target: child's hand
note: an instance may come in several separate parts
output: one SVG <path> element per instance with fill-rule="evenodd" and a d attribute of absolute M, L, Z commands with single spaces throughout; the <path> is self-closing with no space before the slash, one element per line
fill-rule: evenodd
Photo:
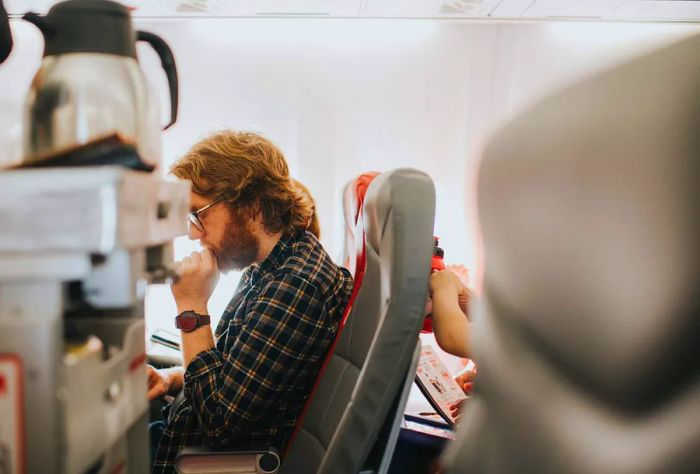
<path fill-rule="evenodd" d="M 458 304 L 463 313 L 469 317 L 469 302 L 470 294 L 468 288 L 463 288 L 458 295 Z"/>
<path fill-rule="evenodd" d="M 430 286 L 431 294 L 440 293 L 450 298 L 456 298 L 460 308 L 465 315 L 468 315 L 469 297 L 469 290 L 464 286 L 462 281 L 457 274 L 450 270 L 434 272 L 431 276 L 430 281 Z"/>
<path fill-rule="evenodd" d="M 467 368 L 454 377 L 457 383 L 467 396 L 471 395 L 473 387 L 473 380 L 476 375 L 476 367 L 471 368 Z M 448 406 L 451 415 L 455 420 L 455 422 L 459 422 L 461 408 L 466 399 L 462 399 Z"/>
<path fill-rule="evenodd" d="M 467 396 L 471 395 L 473 387 L 473 380 L 476 376 L 477 372 L 476 367 L 472 365 L 472 367 L 465 368 L 465 369 L 455 376 L 455 380 L 457 383 Z"/>
<path fill-rule="evenodd" d="M 432 294 L 439 292 L 449 292 L 458 295 L 464 287 L 463 286 L 458 276 L 454 272 L 446 270 L 441 271 L 437 271 L 431 274 L 430 281 L 430 289 Z"/>
<path fill-rule="evenodd" d="M 463 403 L 465 399 L 461 399 L 456 402 L 452 404 L 449 405 L 448 408 L 450 412 L 450 416 L 455 419 L 455 422 L 458 422 L 460 417 L 460 411 Z"/>
<path fill-rule="evenodd" d="M 455 273 L 460 279 L 464 287 L 469 287 L 469 271 L 464 265 L 460 264 L 451 264 L 446 266 L 446 269 L 451 271 Z"/>

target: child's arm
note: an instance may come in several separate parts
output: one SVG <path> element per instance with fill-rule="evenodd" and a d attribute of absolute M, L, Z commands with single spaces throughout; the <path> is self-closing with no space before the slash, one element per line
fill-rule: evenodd
<path fill-rule="evenodd" d="M 459 278 L 454 272 L 447 270 L 433 273 L 430 279 L 430 285 L 432 296 L 432 311 L 433 329 L 437 343 L 445 351 L 456 356 L 470 358 L 471 350 L 469 339 L 470 333 L 469 322 L 467 316 L 460 307 L 460 299 L 463 304 L 468 298 L 468 290 L 461 282 Z"/>

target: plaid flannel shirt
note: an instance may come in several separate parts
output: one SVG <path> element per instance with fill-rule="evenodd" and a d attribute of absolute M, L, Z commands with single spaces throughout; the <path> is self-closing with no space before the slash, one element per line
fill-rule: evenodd
<path fill-rule="evenodd" d="M 170 417 L 157 451 L 153 472 L 175 472 L 174 462 L 179 449 L 190 446 L 204 446 L 215 449 L 240 449 L 273 446 L 283 451 L 312 387 L 325 355 L 334 338 L 352 289 L 352 279 L 348 271 L 335 265 L 316 238 L 307 231 L 282 237 L 263 263 L 248 267 L 216 330 L 216 347 L 198 354 L 187 367 L 184 376 L 184 400 Z"/>

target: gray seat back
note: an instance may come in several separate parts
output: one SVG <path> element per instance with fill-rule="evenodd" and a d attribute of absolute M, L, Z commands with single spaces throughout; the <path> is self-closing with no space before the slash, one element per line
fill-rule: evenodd
<path fill-rule="evenodd" d="M 467 406 L 457 441 L 444 457 L 450 472 L 547 472 L 592 473 L 700 472 L 700 185 L 700 36 L 695 36 L 622 64 L 549 97 L 502 128 L 486 149 L 479 176 L 480 215 L 486 254 L 483 306 L 477 310 L 473 339 L 479 370 L 476 399 Z"/>
<path fill-rule="evenodd" d="M 400 169 L 378 175 L 371 184 L 366 194 L 363 214 L 366 238 L 366 272 L 352 311 L 310 405 L 299 432 L 283 462 L 282 473 L 357 473 L 362 467 L 387 416 L 392 416 L 390 408 L 400 391 L 411 384 L 404 384 L 408 368 L 413 358 L 423 317 L 423 310 L 428 287 L 435 205 L 435 193 L 432 181 L 426 174 L 412 169 Z"/>

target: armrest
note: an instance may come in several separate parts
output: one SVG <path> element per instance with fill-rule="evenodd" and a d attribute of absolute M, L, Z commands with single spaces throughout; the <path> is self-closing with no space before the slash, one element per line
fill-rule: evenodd
<path fill-rule="evenodd" d="M 147 355 L 147 363 L 157 368 L 167 368 L 175 366 L 182 365 L 182 357 L 179 353 L 175 354 L 168 354 L 160 353 L 153 351 L 148 350 Z"/>
<path fill-rule="evenodd" d="M 176 459 L 176 469 L 179 474 L 221 474 L 225 473 L 256 474 L 277 474 L 281 463 L 280 456 L 276 449 L 272 448 L 265 450 L 219 451 L 214 451 L 201 447 L 191 447 L 180 450 Z"/>

